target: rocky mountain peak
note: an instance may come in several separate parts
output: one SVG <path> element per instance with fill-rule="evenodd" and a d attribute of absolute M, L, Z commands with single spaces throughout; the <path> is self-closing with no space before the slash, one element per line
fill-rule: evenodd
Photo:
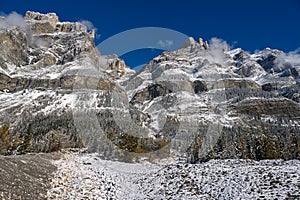
<path fill-rule="evenodd" d="M 27 11 L 25 17 L 26 23 L 29 25 L 31 30 L 33 34 L 52 33 L 54 33 L 56 29 L 56 26 L 59 21 L 59 20 L 55 13 L 41 14 L 42 13 Z"/>
<path fill-rule="evenodd" d="M 193 37 L 189 37 L 184 43 L 182 47 L 182 48 L 186 48 L 188 47 L 197 45 L 198 46 L 201 48 L 208 49 L 209 47 L 208 42 L 203 40 L 202 38 L 199 38 L 197 42 L 195 40 Z"/>
<path fill-rule="evenodd" d="M 55 30 L 56 25 L 59 21 L 59 20 L 58 16 L 54 13 L 42 14 L 38 12 L 27 11 L 25 15 L 25 19 L 26 21 L 30 21 L 36 23 L 40 22 L 41 23 L 49 23 Z"/>
<path fill-rule="evenodd" d="M 53 66 L 52 74 L 55 71 L 59 73 L 65 68 L 67 63 L 81 60 L 89 54 L 93 54 L 92 58 L 94 61 L 99 53 L 95 47 L 94 40 L 94 33 L 88 32 L 86 26 L 78 22 L 60 22 L 59 19 L 55 13 L 41 14 L 42 13 L 28 11 L 23 19 L 18 21 L 24 21 L 26 28 L 19 28 L 16 26 L 12 26 L 1 30 L 0 36 L 3 46 L 0 51 L 1 51 L 0 61 L 2 61 L 2 68 L 7 75 L 21 75 L 25 73 L 29 76 L 34 76 L 38 73 L 41 77 L 50 75 L 47 69 L 48 67 Z"/>
<path fill-rule="evenodd" d="M 194 38 L 193 37 L 189 37 L 184 43 L 182 47 L 183 48 L 190 47 L 188 46 L 195 45 L 196 42 Z"/>
<path fill-rule="evenodd" d="M 199 37 L 198 42 L 200 45 L 200 46 L 205 48 L 206 49 L 210 48 L 209 47 L 208 42 L 203 40 L 204 39 L 200 38 Z"/>

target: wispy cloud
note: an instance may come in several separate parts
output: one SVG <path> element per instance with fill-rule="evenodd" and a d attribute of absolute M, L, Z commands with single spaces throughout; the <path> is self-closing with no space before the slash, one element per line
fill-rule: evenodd
<path fill-rule="evenodd" d="M 293 65 L 297 65 L 300 66 L 300 47 L 295 50 L 287 53 L 284 53 L 280 55 L 276 58 L 275 63 L 278 67 L 282 67 L 287 63 L 289 63 Z"/>
<path fill-rule="evenodd" d="M 171 40 L 163 40 L 165 41 L 159 40 L 157 44 L 161 47 L 163 48 L 170 47 L 175 43 Z"/>
<path fill-rule="evenodd" d="M 88 31 L 94 30 L 95 32 L 95 38 L 98 38 L 96 39 L 100 38 L 100 36 L 102 35 L 98 34 L 98 29 L 94 26 L 92 22 L 87 20 L 83 20 L 79 21 L 81 24 L 85 25 Z"/>
<path fill-rule="evenodd" d="M 225 56 L 224 51 L 225 51 L 229 50 L 229 46 L 226 41 L 223 40 L 219 38 L 214 37 L 210 39 L 209 43 L 209 47 L 208 51 L 211 57 L 211 60 L 218 63 L 223 64 L 225 61 Z"/>
<path fill-rule="evenodd" d="M 0 18 L 0 28 L 6 28 L 15 27 L 19 27 L 23 29 L 26 29 L 26 23 L 22 15 L 19 14 L 15 12 L 13 12 L 8 15 L 4 16 L 4 18 Z"/>

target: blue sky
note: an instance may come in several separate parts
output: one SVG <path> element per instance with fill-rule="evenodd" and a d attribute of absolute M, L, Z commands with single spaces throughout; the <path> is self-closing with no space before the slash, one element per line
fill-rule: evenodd
<path fill-rule="evenodd" d="M 15 11 L 23 15 L 27 9 L 44 13 L 49 12 L 56 12 L 61 21 L 72 21 L 89 20 L 94 24 L 100 37 L 95 40 L 96 45 L 114 35 L 126 30 L 143 27 L 161 27 L 174 30 L 196 38 L 201 37 L 206 40 L 215 37 L 222 38 L 235 47 L 240 47 L 248 51 L 252 51 L 268 47 L 275 48 L 286 51 L 292 51 L 300 47 L 300 0 L 276 0 L 228 1 L 214 0 L 204 1 L 186 0 L 182 1 L 160 0 L 143 1 L 139 0 L 129 0 L 91 1 L 87 0 L 83 1 L 53 0 L 49 1 L 33 0 L 29 1 L 13 0 L 0 1 L 0 12 L 8 14 L 13 11 Z M 161 52 L 157 50 L 150 49 L 146 50 L 137 50 L 123 56 L 128 64 L 132 66 L 141 64 Z"/>

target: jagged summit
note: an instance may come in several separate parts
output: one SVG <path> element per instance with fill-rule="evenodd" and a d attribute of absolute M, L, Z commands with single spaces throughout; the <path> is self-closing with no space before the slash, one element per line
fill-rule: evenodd
<path fill-rule="evenodd" d="M 184 43 L 182 47 L 183 48 L 190 47 L 188 46 L 193 46 L 197 44 L 198 45 L 202 48 L 207 49 L 209 48 L 208 42 L 207 41 L 203 41 L 202 37 L 201 39 L 200 37 L 196 43 L 195 39 L 193 37 L 189 37 Z"/>
<path fill-rule="evenodd" d="M 25 15 L 25 19 L 27 23 L 31 28 L 33 34 L 40 34 L 44 33 L 44 34 L 48 33 L 61 32 L 87 32 L 87 28 L 84 24 L 77 22 L 60 22 L 58 17 L 56 13 L 52 13 L 42 14 L 38 12 L 27 11 Z M 91 34 L 91 38 L 94 38 L 94 30 L 89 33 Z"/>
<path fill-rule="evenodd" d="M 7 19 L 3 19 L 9 23 L 2 27 L 2 32 L 0 35 L 3 45 L 0 51 L 1 53 L 0 59 L 3 63 L 1 67 L 4 74 L 11 76 L 25 75 L 31 77 L 35 77 L 38 73 L 39 78 L 54 78 L 59 76 L 72 70 L 76 65 L 80 65 L 88 59 L 93 63 L 92 68 L 105 72 L 105 68 L 112 68 L 109 63 L 113 63 L 112 65 L 120 63 L 124 65 L 122 69 L 115 69 L 116 74 L 118 70 L 124 71 L 123 74 L 127 71 L 132 73 L 126 66 L 124 62 L 119 59 L 120 62 L 108 60 L 103 57 L 99 60 L 100 54 L 94 43 L 94 30 L 88 31 L 86 26 L 84 24 L 77 22 L 60 22 L 58 17 L 55 13 L 41 14 L 42 13 L 28 11 L 23 19 L 18 19 L 19 24 L 25 24 L 26 28 L 18 26 L 17 24 L 12 23 Z M 4 44 L 8 43 L 11 45 L 5 46 Z"/>

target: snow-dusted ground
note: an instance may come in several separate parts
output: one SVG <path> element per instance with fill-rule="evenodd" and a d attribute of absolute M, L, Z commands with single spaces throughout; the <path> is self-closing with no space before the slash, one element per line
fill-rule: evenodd
<path fill-rule="evenodd" d="M 175 164 L 161 165 L 145 163 L 141 164 L 133 164 L 102 160 L 96 154 L 76 153 L 66 153 L 62 159 L 53 163 L 59 168 L 51 183 L 52 187 L 48 192 L 49 199 L 300 199 L 300 160 L 287 161 L 273 160 L 259 162 L 250 160 L 212 160 L 208 162 L 200 164 Z"/>

